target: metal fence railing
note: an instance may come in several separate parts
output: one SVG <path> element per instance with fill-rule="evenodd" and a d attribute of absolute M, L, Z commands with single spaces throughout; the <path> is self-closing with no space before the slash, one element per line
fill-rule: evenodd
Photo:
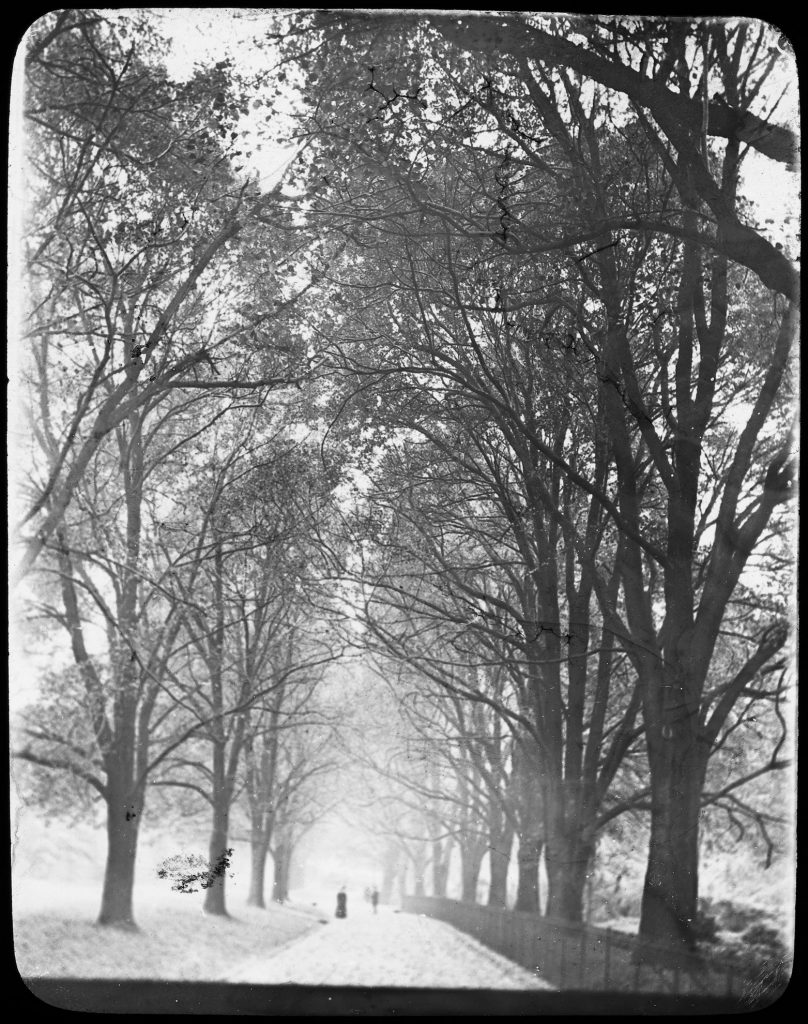
<path fill-rule="evenodd" d="M 645 942 L 640 945 L 634 936 L 607 929 L 569 923 L 530 913 L 489 907 L 440 898 L 406 896 L 401 904 L 404 911 L 434 917 L 452 925 L 515 962 L 529 969 L 558 989 L 664 993 L 740 997 L 747 977 L 735 966 Z"/>

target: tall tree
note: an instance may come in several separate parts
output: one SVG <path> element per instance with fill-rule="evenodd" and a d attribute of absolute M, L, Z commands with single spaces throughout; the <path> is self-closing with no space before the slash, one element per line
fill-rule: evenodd
<path fill-rule="evenodd" d="M 307 808 L 303 796 L 311 793 L 314 780 L 333 771 L 335 764 L 328 756 L 333 733 L 322 731 L 328 720 L 316 699 L 316 691 L 321 682 L 323 666 L 312 669 L 307 662 L 305 632 L 292 626 L 284 636 L 274 639 L 276 671 L 281 681 L 263 707 L 256 708 L 246 731 L 243 772 L 251 850 L 251 871 L 248 904 L 265 908 L 266 861 L 279 825 L 285 830 L 280 845 L 289 850 L 289 858 L 279 853 L 275 863 L 286 861 L 278 875 L 288 881 L 288 867 L 292 848 L 303 836 L 302 826 L 311 826 L 325 813 L 324 807 L 315 801 Z M 305 756 L 293 757 L 292 752 L 295 743 L 307 752 Z M 299 662 L 303 664 L 302 679 L 294 677 Z M 303 744 L 291 734 L 305 733 Z M 293 821 L 295 811 L 299 813 L 300 821 Z M 316 745 L 310 740 L 315 736 L 320 737 Z"/>
<path fill-rule="evenodd" d="M 283 435 L 286 425 L 282 416 L 280 428 L 258 408 L 239 421 L 208 433 L 203 441 L 210 462 L 189 498 L 202 505 L 206 514 L 190 523 L 197 555 L 173 581 L 185 609 L 185 636 L 192 652 L 186 669 L 191 682 L 187 696 L 210 750 L 209 765 L 200 766 L 212 815 L 209 856 L 212 865 L 221 862 L 228 849 L 231 813 L 241 781 L 240 762 L 252 730 L 260 727 L 261 711 L 271 713 L 295 679 L 331 661 L 337 655 L 326 629 L 316 620 L 303 630 L 300 620 L 305 613 L 303 584 L 311 551 L 312 518 L 327 503 L 329 482 L 307 464 L 305 452 Z M 225 915 L 225 873 L 221 872 L 206 891 L 205 908 L 208 913 Z M 179 756 L 176 763 L 183 777 L 186 760 Z M 285 645 L 292 645 L 284 659 L 278 656 Z M 180 776 L 177 785 L 188 784 Z"/>
<path fill-rule="evenodd" d="M 716 736 L 739 693 L 780 651 L 787 635 L 782 622 L 762 622 L 744 665 L 719 697 L 707 681 L 727 603 L 769 522 L 792 491 L 787 367 L 796 324 L 797 277 L 793 262 L 750 219 L 739 189 L 741 163 L 749 144 L 776 157 L 794 153 L 788 129 L 762 130 L 774 102 L 769 77 L 779 52 L 768 26 L 653 23 L 642 26 L 558 20 L 548 31 L 529 16 L 393 21 L 323 15 L 307 26 L 327 54 L 317 102 L 304 127 L 320 144 L 317 166 L 350 152 L 365 176 L 360 192 L 343 174 L 334 186 L 319 190 L 311 205 L 378 260 L 385 237 L 386 283 L 416 271 L 424 276 L 419 310 L 393 313 L 394 329 L 369 328 L 402 349 L 401 380 L 456 382 L 460 368 L 446 349 L 446 306 L 466 314 L 469 352 L 478 344 L 479 328 L 468 310 L 463 249 L 476 245 L 489 276 L 492 300 L 475 304 L 501 310 L 505 336 L 516 335 L 526 308 L 564 311 L 559 323 L 573 377 L 586 383 L 561 404 L 589 422 L 589 442 L 605 439 L 605 458 L 577 460 L 525 414 L 509 421 L 517 444 L 538 453 L 544 466 L 533 479 L 553 529 L 560 530 L 612 636 L 619 638 L 638 680 L 651 778 L 652 834 L 641 934 L 691 946 L 698 876 L 698 820 L 705 770 Z M 561 480 L 590 497 L 592 510 L 613 535 L 611 565 L 604 573 L 582 527 L 553 495 Z M 714 464 L 727 440 L 721 417 L 731 406 L 749 409 L 745 426 L 733 434 L 730 459 Z M 364 353 L 356 372 L 389 377 L 389 348 L 378 362 Z M 752 360 L 738 323 L 745 322 L 761 343 Z M 558 642 L 544 630 L 534 664 L 549 656 Z M 363 56 L 353 63 L 332 44 L 339 38 Z M 429 259 L 425 239 L 441 239 L 441 257 Z M 711 90 L 720 90 L 729 113 L 714 111 Z M 769 288 L 786 300 L 747 302 Z M 417 338 L 429 359 L 412 359 L 412 337 Z M 367 331 L 368 313 L 351 310 L 353 322 Z M 428 58 L 425 39 L 448 41 Z M 542 754 L 555 758 L 557 741 L 548 736 Z M 563 37 L 577 29 L 589 47 Z M 523 267 L 528 288 L 514 274 L 513 263 Z M 564 803 L 554 799 L 545 813 L 556 814 Z M 311 50 L 301 63 L 317 63 Z"/>
<path fill-rule="evenodd" d="M 30 600 L 32 614 L 55 621 L 66 630 L 80 688 L 67 688 L 61 701 L 63 714 L 42 721 L 37 704 L 31 710 L 24 731 L 26 741 L 16 756 L 52 770 L 67 771 L 91 786 L 104 800 L 107 816 L 107 857 L 99 923 L 133 927 L 133 892 L 136 849 L 149 780 L 160 772 L 163 761 L 193 729 L 171 684 L 181 653 L 185 607 L 176 601 L 166 583 L 176 564 L 191 555 L 193 547 L 159 542 L 166 490 L 175 479 L 187 437 L 182 428 L 191 419 L 200 430 L 221 414 L 215 410 L 207 421 L 194 402 L 175 400 L 157 418 L 149 406 L 133 411 L 113 432 L 114 444 L 105 446 L 76 490 L 74 501 L 37 572 L 36 599 Z"/>

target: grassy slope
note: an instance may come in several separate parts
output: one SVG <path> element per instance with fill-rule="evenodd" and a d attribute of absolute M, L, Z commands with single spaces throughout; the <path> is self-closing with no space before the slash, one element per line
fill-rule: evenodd
<path fill-rule="evenodd" d="M 183 980 L 221 980 L 232 971 L 234 964 L 289 941 L 319 925 L 313 915 L 278 906 L 263 910 L 238 906 L 229 920 L 203 916 L 198 906 L 141 900 L 138 915 L 140 930 L 134 933 L 96 926 L 92 914 L 79 912 L 71 901 L 60 900 L 59 886 L 42 882 L 41 893 L 53 904 L 50 913 L 15 913 L 14 932 L 18 971 L 25 977 L 56 976 L 107 978 L 155 978 Z"/>
<path fill-rule="evenodd" d="M 247 862 L 246 850 L 237 850 L 232 877 L 228 879 L 230 919 L 212 918 L 202 913 L 203 893 L 183 894 L 172 891 L 169 882 L 157 880 L 155 868 L 166 855 L 188 850 L 189 844 L 170 836 L 163 842 L 142 842 L 139 851 L 134 913 L 140 929 L 135 933 L 95 926 L 100 901 L 104 843 L 103 832 L 80 825 L 67 828 L 55 822 L 51 827 L 27 814 L 16 830 L 13 881 L 14 944 L 18 970 L 25 977 L 160 978 L 182 980 L 216 980 L 224 978 L 239 962 L 290 941 L 319 925 L 315 911 L 270 905 L 266 911 L 246 907 L 247 878 L 235 862 Z M 192 841 L 189 848 L 195 851 L 201 844 Z"/>

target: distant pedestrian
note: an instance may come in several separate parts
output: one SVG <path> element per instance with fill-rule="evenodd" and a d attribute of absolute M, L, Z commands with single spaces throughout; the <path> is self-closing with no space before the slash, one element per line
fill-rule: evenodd
<path fill-rule="evenodd" d="M 371 900 L 371 887 L 366 887 L 364 891 L 364 897 L 365 901 L 369 903 Z"/>
<path fill-rule="evenodd" d="M 343 886 L 338 893 L 337 896 L 336 918 L 347 918 L 347 895 L 345 886 Z"/>
<path fill-rule="evenodd" d="M 374 914 L 376 914 L 379 900 L 379 894 L 378 890 L 374 887 L 371 893 L 371 901 L 373 909 Z"/>

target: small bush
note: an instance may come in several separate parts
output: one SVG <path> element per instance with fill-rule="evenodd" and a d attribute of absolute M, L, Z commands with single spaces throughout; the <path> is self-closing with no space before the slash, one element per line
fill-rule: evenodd
<path fill-rule="evenodd" d="M 775 959 L 786 957 L 786 950 L 780 935 L 777 930 L 767 925 L 758 923 L 754 925 L 744 933 L 743 938 L 747 944 L 762 947 Z"/>
<path fill-rule="evenodd" d="M 735 933 L 739 933 L 757 923 L 762 923 L 763 912 L 757 908 L 740 906 L 728 900 L 723 900 L 717 902 L 711 909 L 715 915 L 720 929 Z"/>

